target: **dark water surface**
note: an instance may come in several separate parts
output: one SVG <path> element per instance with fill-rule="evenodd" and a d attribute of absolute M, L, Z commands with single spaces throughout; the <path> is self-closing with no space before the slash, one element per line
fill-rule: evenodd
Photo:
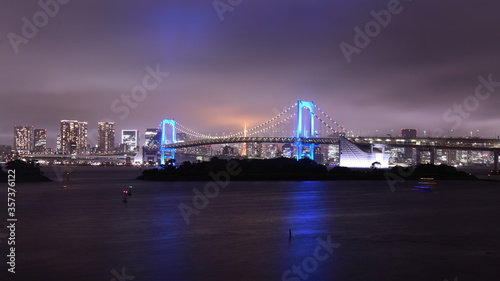
<path fill-rule="evenodd" d="M 500 280 L 500 182 L 440 182 L 438 190 L 426 193 L 413 190 L 414 181 L 398 183 L 396 192 L 392 193 L 387 183 L 382 181 L 294 182 L 232 182 L 214 198 L 210 198 L 208 206 L 190 217 L 190 224 L 186 224 L 177 206 L 182 203 L 193 207 L 193 187 L 203 191 L 206 182 L 146 182 L 133 179 L 141 173 L 138 168 L 116 167 L 74 167 L 69 181 L 44 183 L 17 184 L 16 275 L 6 274 L 7 243 L 3 238 L 0 245 L 2 260 L 2 280 L 117 280 L 238 280 L 386 280 L 424 280 L 433 281 L 454 280 Z M 6 234 L 6 183 L 2 191 L 2 232 Z M 320 246 L 319 238 L 325 241 L 329 238 L 336 246 L 331 253 Z M 133 193 L 124 204 L 122 191 L 129 185 L 133 185 Z M 301 275 L 291 272 L 283 279 L 283 274 L 295 265 L 300 266 Z M 52 168 L 45 167 L 46 175 L 57 180 Z M 289 228 L 294 234 L 289 240 Z M 315 252 L 322 260 L 315 259 Z"/>

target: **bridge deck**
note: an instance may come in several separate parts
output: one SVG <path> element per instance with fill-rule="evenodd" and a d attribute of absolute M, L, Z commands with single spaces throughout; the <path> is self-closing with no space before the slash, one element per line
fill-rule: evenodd
<path fill-rule="evenodd" d="M 283 137 L 230 137 L 232 138 L 227 138 L 209 139 L 190 141 L 164 145 L 161 147 L 166 148 L 182 148 L 195 146 L 210 145 L 218 144 L 235 143 L 291 143 L 300 142 L 304 144 L 333 144 L 338 143 L 338 138 L 305 138 Z"/>

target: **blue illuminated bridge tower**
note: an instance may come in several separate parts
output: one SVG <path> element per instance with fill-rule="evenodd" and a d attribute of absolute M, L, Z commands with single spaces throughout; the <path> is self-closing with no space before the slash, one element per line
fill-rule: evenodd
<path fill-rule="evenodd" d="M 296 132 L 295 136 L 297 139 L 294 144 L 297 150 L 297 160 L 304 158 L 302 157 L 307 157 L 314 161 L 314 143 L 304 145 L 301 140 L 314 137 L 314 107 L 315 107 L 313 102 L 304 101 L 298 100 L 297 104 Z M 308 147 L 308 151 L 304 152 L 304 147 Z"/>
<path fill-rule="evenodd" d="M 289 143 L 293 145 L 295 149 L 295 154 L 297 159 L 308 158 L 314 161 L 315 155 L 315 146 L 319 144 L 325 144 L 338 143 L 338 139 L 334 137 L 324 137 L 325 133 L 324 128 L 332 135 L 346 130 L 313 103 L 315 102 L 298 100 L 295 104 L 269 120 L 248 130 L 240 132 L 215 136 L 201 133 L 192 130 L 172 119 L 166 119 L 162 120 L 160 127 L 161 132 L 157 135 L 154 146 L 159 145 L 159 150 L 161 157 L 159 162 L 163 165 L 167 163 L 166 159 L 175 159 L 175 149 L 195 146 L 234 143 Z M 177 142 L 177 130 L 194 138 L 195 139 L 189 141 Z M 343 131 L 338 131 L 335 126 L 341 129 Z M 330 124 L 324 121 L 330 121 Z"/>
<path fill-rule="evenodd" d="M 160 150 L 161 156 L 160 161 L 161 165 L 165 165 L 165 160 L 168 156 L 168 158 L 175 159 L 175 148 L 167 148 L 163 147 L 164 145 L 173 144 L 177 143 L 176 136 L 176 121 L 172 119 L 163 119 L 161 125 L 161 139 L 160 146 L 161 144 Z"/>

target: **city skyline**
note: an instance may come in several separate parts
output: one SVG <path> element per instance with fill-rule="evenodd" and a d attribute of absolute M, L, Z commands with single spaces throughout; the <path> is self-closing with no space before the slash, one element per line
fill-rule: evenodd
<path fill-rule="evenodd" d="M 229 12 L 219 13 L 210 1 L 168 2 L 144 1 L 140 3 L 85 3 L 71 2 L 59 5 L 57 13 L 50 17 L 46 25 L 38 27 L 32 38 L 14 48 L 12 34 L 23 35 L 24 17 L 31 22 L 35 13 L 44 9 L 36 2 L 24 3 L 8 1 L 9 13 L 1 12 L 3 20 L 0 31 L 4 36 L 0 42 L 2 64 L 0 144 L 12 144 L 12 126 L 22 124 L 47 129 L 48 147 L 55 147 L 59 119 L 85 120 L 89 125 L 89 132 L 96 129 L 99 121 L 116 122 L 115 130 L 155 128 L 164 118 L 174 119 L 200 132 L 216 133 L 241 131 L 245 122 L 250 127 L 266 121 L 299 99 L 313 101 L 354 134 L 378 134 L 402 128 L 418 128 L 420 136 L 425 129 L 429 133 L 435 129 L 445 135 L 467 136 L 472 132 L 492 138 L 500 134 L 498 114 L 500 67 L 495 63 L 500 42 L 492 35 L 496 30 L 495 12 L 500 5 L 489 1 L 421 2 L 401 2 L 392 8 L 388 6 L 396 1 L 320 2 L 288 1 L 286 5 L 278 1 L 246 1 Z M 148 90 L 143 94 L 133 90 L 140 86 Z"/>
<path fill-rule="evenodd" d="M 347 136 L 383 137 L 387 136 L 407 138 L 405 131 L 414 131 L 415 136 L 411 136 L 418 138 L 432 137 L 441 138 L 466 138 L 470 137 L 479 138 L 487 138 L 489 137 L 481 135 L 479 130 L 473 130 L 463 135 L 453 135 L 453 130 L 444 131 L 444 135 L 432 136 L 432 130 L 420 130 L 416 128 L 412 129 L 404 128 L 399 128 L 401 129 L 371 130 L 366 131 L 366 134 L 360 134 L 355 131 L 348 131 Z M 132 129 L 125 129 L 121 130 L 121 134 L 117 137 L 115 131 L 115 138 L 122 140 L 119 142 L 114 141 L 115 145 L 125 144 L 129 142 L 129 140 L 123 142 L 123 136 L 124 132 L 128 132 L 135 131 L 137 134 L 137 138 L 134 142 L 138 145 L 144 145 L 159 131 L 161 131 L 159 127 L 158 128 Z M 48 134 L 46 129 L 41 129 L 34 125 L 13 125 L 15 131 L 17 127 L 22 128 L 29 127 L 33 129 L 35 133 L 33 135 L 34 139 L 33 150 L 36 146 L 36 131 L 43 131 L 43 146 L 49 148 L 58 149 L 58 145 L 56 142 L 56 137 L 52 143 L 47 142 L 48 136 L 60 136 L 60 130 L 52 134 Z M 87 142 L 89 142 L 82 146 L 90 145 L 92 147 L 98 147 L 99 145 L 98 135 L 100 122 L 98 122 L 96 126 L 90 131 L 94 133 L 94 137 L 87 137 Z M 60 120 L 60 122 L 69 121 L 74 121 L 79 123 L 83 123 L 88 127 L 88 122 L 80 122 L 76 120 Z M 15 144 L 7 143 L 0 143 L 0 145 L 6 145 L 15 147 Z M 144 134 L 144 142 L 140 140 L 141 132 Z M 176 135 L 187 135 L 181 132 Z M 497 138 L 499 137 L 495 135 L 489 138 Z M 16 132 L 14 132 L 14 143 L 16 136 Z M 87 127 L 85 127 L 85 132 L 87 132 Z M 239 132 L 246 131 L 244 129 Z M 215 133 L 214 136 L 219 134 Z"/>
<path fill-rule="evenodd" d="M 49 153 L 78 154 L 92 153 L 86 149 L 99 148 L 100 144 L 99 127 L 103 125 L 106 126 L 108 122 L 99 122 L 97 125 L 97 135 L 88 137 L 88 122 L 84 122 L 76 120 L 60 120 L 60 130 L 53 134 L 57 133 L 57 143 L 54 145 L 47 145 L 47 130 L 32 125 L 14 126 L 13 138 L 12 143 L 0 144 L 3 146 L 10 146 L 14 150 L 28 154 L 35 153 L 42 154 Z M 138 146 L 142 146 L 140 137 L 141 133 L 140 130 L 129 129 L 121 131 L 121 137 L 116 135 L 114 125 L 111 121 L 112 127 L 107 134 L 111 136 L 103 136 L 103 138 L 109 138 L 109 142 L 113 142 L 112 148 L 118 151 L 134 151 Z M 144 141 L 144 145 L 156 135 L 158 129 L 147 128 L 142 131 L 147 137 Z M 101 135 L 107 130 L 101 129 Z M 119 147 L 121 145 L 127 145 L 123 148 Z M 72 144 L 74 152 L 71 151 Z M 111 147 L 107 143 L 105 146 Z M 117 138 L 120 142 L 115 141 Z"/>

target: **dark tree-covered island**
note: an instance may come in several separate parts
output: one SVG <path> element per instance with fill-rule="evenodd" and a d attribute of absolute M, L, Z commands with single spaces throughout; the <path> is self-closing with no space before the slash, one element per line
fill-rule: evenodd
<path fill-rule="evenodd" d="M 237 159 L 227 160 L 214 157 L 208 162 L 191 163 L 187 161 L 178 166 L 170 165 L 144 171 L 137 179 L 164 181 L 196 181 L 215 180 L 220 173 L 230 176 L 232 180 L 290 180 L 294 181 L 311 180 L 385 180 L 397 177 L 408 179 L 419 179 L 423 177 L 429 177 L 439 180 L 478 180 L 476 176 L 460 171 L 454 167 L 446 165 L 439 165 L 423 164 L 413 168 L 394 167 L 390 169 L 365 169 L 361 170 L 344 167 L 335 167 L 329 170 L 324 165 L 320 165 L 309 159 L 296 160 L 289 158 L 263 159 Z"/>
<path fill-rule="evenodd" d="M 5 182 L 7 181 L 8 175 L 7 171 L 11 170 L 15 170 L 15 178 L 16 182 L 37 182 L 52 181 L 44 175 L 40 168 L 38 163 L 32 162 L 27 162 L 20 160 L 14 160 L 5 164 L 6 172 L 0 165 L 0 181 Z"/>

